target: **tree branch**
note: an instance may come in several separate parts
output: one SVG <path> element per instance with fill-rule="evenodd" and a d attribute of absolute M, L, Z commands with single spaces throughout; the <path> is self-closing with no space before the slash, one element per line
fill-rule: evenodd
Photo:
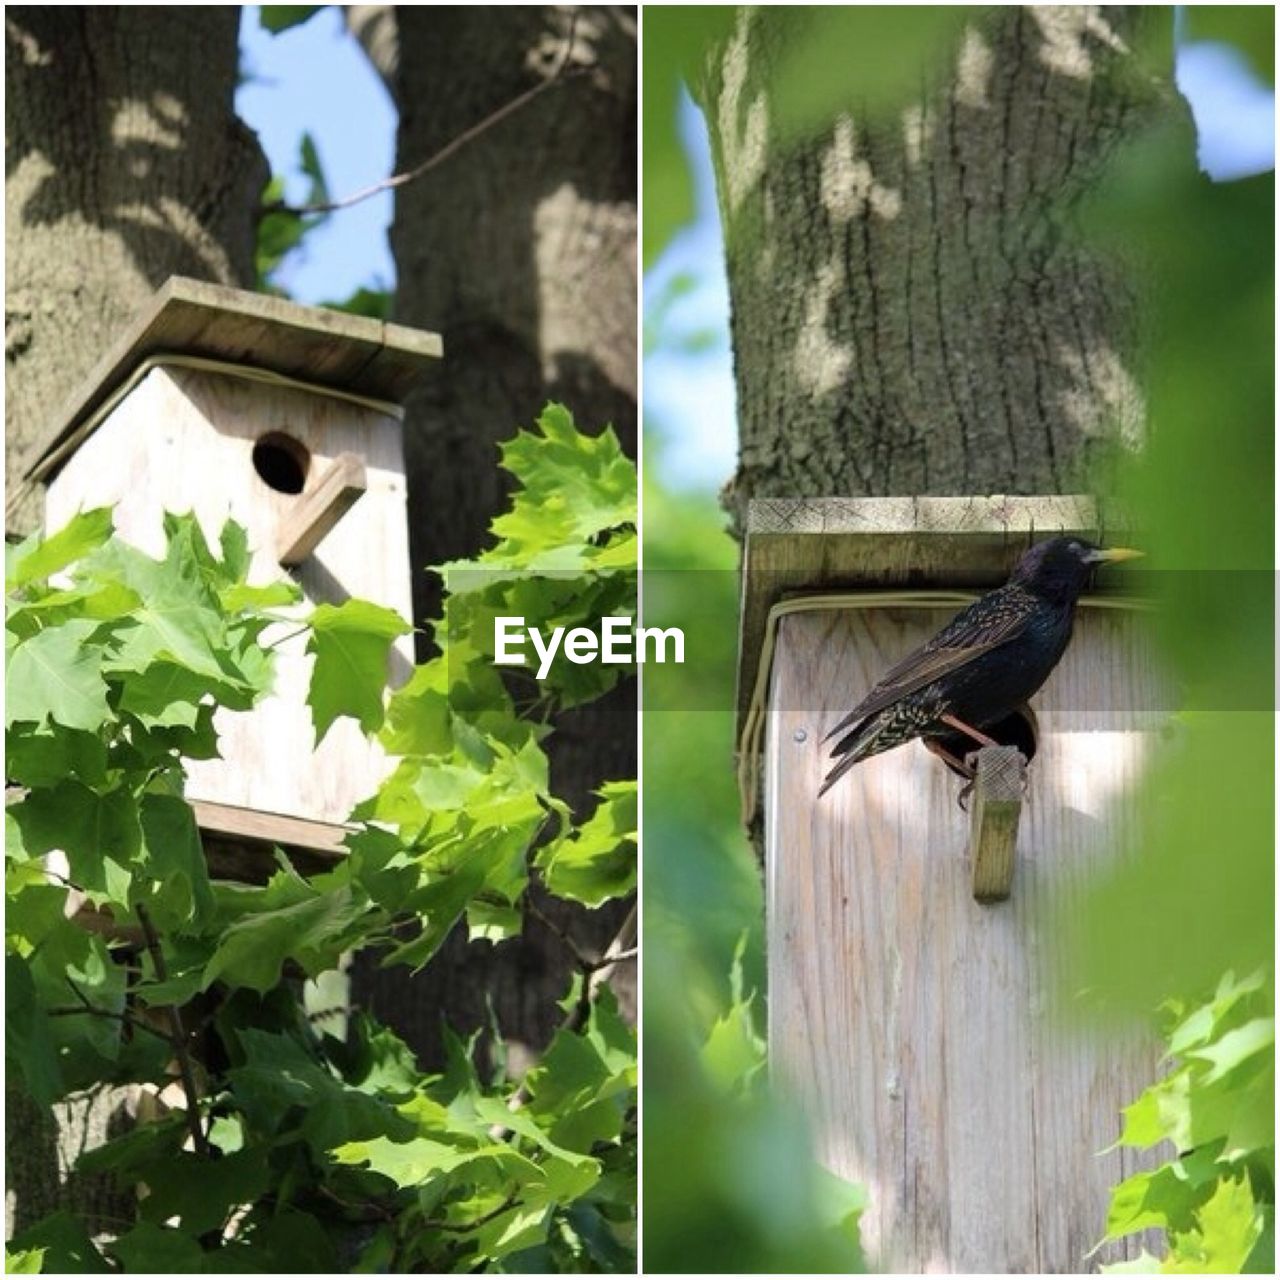
<path fill-rule="evenodd" d="M 599 969 L 616 965 L 637 958 L 639 948 L 631 947 L 624 951 L 615 952 L 612 948 L 617 945 L 617 937 L 603 956 L 593 958 L 585 953 L 567 929 L 558 924 L 540 909 L 527 892 L 524 901 L 525 909 L 556 937 L 573 955 L 575 963 L 585 980 Z"/>
<path fill-rule="evenodd" d="M 44 1010 L 50 1016 L 93 1016 L 119 1022 L 127 1026 L 144 1031 L 168 1043 L 170 1038 L 167 1034 L 126 1012 L 117 1012 L 94 1005 L 68 975 L 65 979 L 81 1004 L 73 1006 L 58 1006 Z"/>
<path fill-rule="evenodd" d="M 303 216 L 331 213 L 353 206 L 384 191 L 397 189 L 414 181 L 431 171 L 498 124 L 527 106 L 552 87 L 568 80 L 576 73 L 569 68 L 576 37 L 578 14 L 575 9 L 559 62 L 553 72 L 535 85 L 514 97 L 459 134 L 414 168 L 398 173 L 338 200 L 298 206 L 294 206 L 278 201 L 262 206 L 258 217 L 274 212 Z"/>
<path fill-rule="evenodd" d="M 591 963 L 591 969 L 583 973 L 582 989 L 577 1000 L 557 1029 L 556 1034 L 561 1032 L 578 1033 L 587 1022 L 595 995 L 600 986 L 608 981 L 616 965 L 635 958 L 637 951 L 635 944 L 638 925 L 638 911 L 634 904 L 600 961 Z M 528 1101 L 529 1093 L 526 1082 L 522 1082 L 507 1102 L 508 1110 L 515 1113 Z M 505 1125 L 493 1124 L 488 1133 L 493 1141 L 506 1141 L 513 1131 Z M 566 937 L 552 926 L 558 936 Z"/>
<path fill-rule="evenodd" d="M 168 1038 L 177 1059 L 182 1086 L 186 1100 L 186 1122 L 197 1154 L 208 1158 L 212 1153 L 208 1140 L 200 1124 L 199 1098 L 194 1071 L 178 1009 L 170 1004 L 164 1010 L 171 1029 Z M 137 903 L 136 912 L 143 931 L 145 941 L 158 981 L 164 982 L 168 979 L 167 969 L 159 939 L 145 904 Z"/>
<path fill-rule="evenodd" d="M 464 1233 L 477 1229 L 505 1213 L 517 1203 L 518 1197 L 514 1191 L 496 1208 L 469 1222 L 461 1223 L 452 1223 L 446 1220 L 427 1218 L 423 1220 L 423 1226 L 444 1232 L 457 1233 Z"/>

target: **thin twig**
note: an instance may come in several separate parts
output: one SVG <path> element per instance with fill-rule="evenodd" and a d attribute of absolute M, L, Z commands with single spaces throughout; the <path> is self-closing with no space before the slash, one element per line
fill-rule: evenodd
<path fill-rule="evenodd" d="M 393 1222 L 397 1215 L 390 1209 L 376 1201 L 370 1201 L 359 1204 L 346 1200 L 326 1185 L 320 1184 L 316 1189 L 319 1194 L 362 1221 L 374 1221 Z"/>
<path fill-rule="evenodd" d="M 305 624 L 290 631 L 276 639 L 264 644 L 263 647 L 269 650 L 273 650 L 293 639 L 305 634 L 310 630 L 310 624 Z"/>
<path fill-rule="evenodd" d="M 186 1101 L 186 1120 L 196 1153 L 206 1157 L 211 1156 L 211 1147 L 200 1123 L 198 1094 L 194 1072 L 179 1012 L 174 1005 L 164 1008 L 170 1028 L 169 1040 L 177 1059 L 181 1081 Z M 167 968 L 160 943 L 149 913 L 144 904 L 138 902 L 136 910 L 157 978 L 162 983 L 168 980 Z"/>
<path fill-rule="evenodd" d="M 446 1220 L 427 1218 L 423 1220 L 423 1227 L 451 1233 L 465 1233 L 476 1229 L 494 1220 L 516 1205 L 518 1197 L 513 1193 L 494 1209 L 478 1218 L 466 1223 L 452 1223 Z"/>
<path fill-rule="evenodd" d="M 608 967 L 634 959 L 638 954 L 638 947 L 619 952 L 607 951 L 603 956 L 591 957 L 584 952 L 569 931 L 549 917 L 539 908 L 530 895 L 526 894 L 524 908 L 566 946 L 573 955 L 576 964 L 585 979 L 601 968 Z"/>
<path fill-rule="evenodd" d="M 577 942 L 567 930 L 548 916 L 538 907 L 531 894 L 526 892 L 524 904 L 525 910 L 536 919 L 564 945 L 572 954 L 577 966 L 586 976 L 604 961 L 590 957 L 584 953 Z"/>
<path fill-rule="evenodd" d="M 411 169 L 389 177 L 338 200 L 298 206 L 276 201 L 262 207 L 261 214 L 276 212 L 299 216 L 326 214 L 350 207 L 384 191 L 397 189 L 414 181 L 437 167 L 467 145 L 504 120 L 522 109 L 555 85 L 569 78 L 569 65 L 575 42 L 578 13 L 574 11 L 559 63 L 550 75 L 508 101 L 475 124 L 464 130 L 423 162 Z"/>
<path fill-rule="evenodd" d="M 558 1027 L 556 1034 L 561 1032 L 578 1033 L 587 1022 L 596 991 L 609 980 L 616 965 L 634 957 L 636 952 L 635 939 L 638 922 L 637 908 L 633 905 L 602 959 L 589 973 L 584 974 L 579 998 Z M 522 1082 L 508 1100 L 507 1107 L 512 1112 L 520 1110 L 530 1097 L 527 1083 Z M 490 1126 L 489 1135 L 493 1141 L 506 1141 L 514 1131 L 500 1123 Z"/>
<path fill-rule="evenodd" d="M 45 875 L 61 883 L 65 886 L 72 890 L 83 894 L 87 892 L 82 886 L 71 880 L 66 876 L 54 870 L 46 865 L 43 869 Z"/>
<path fill-rule="evenodd" d="M 144 1031 L 168 1043 L 170 1037 L 158 1029 L 125 1013 L 118 1012 L 91 1005 L 78 1005 L 74 1006 L 58 1006 L 44 1010 L 50 1016 L 84 1016 L 89 1015 L 116 1021 L 133 1028 Z"/>

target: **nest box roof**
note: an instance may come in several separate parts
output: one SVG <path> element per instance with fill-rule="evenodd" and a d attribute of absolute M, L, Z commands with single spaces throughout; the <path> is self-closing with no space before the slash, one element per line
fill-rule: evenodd
<path fill-rule="evenodd" d="M 164 284 L 59 411 L 49 429 L 29 451 L 24 463 L 25 480 L 47 480 L 92 428 L 94 415 L 145 359 L 162 355 L 197 357 L 246 366 L 355 395 L 399 404 L 443 350 L 440 335 L 319 307 L 304 306 L 282 299 L 175 276 Z"/>
<path fill-rule="evenodd" d="M 784 596 L 836 591 L 934 588 L 985 589 L 1004 581 L 1023 549 L 1048 535 L 1073 534 L 1098 542 L 1106 531 L 1094 499 L 1077 495 L 999 496 L 758 499 L 750 502 L 744 550 L 738 681 L 738 724 L 741 731 L 755 686 L 770 611 Z"/>

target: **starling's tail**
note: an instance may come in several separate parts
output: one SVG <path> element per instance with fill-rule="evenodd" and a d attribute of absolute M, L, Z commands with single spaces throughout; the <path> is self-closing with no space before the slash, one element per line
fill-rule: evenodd
<path fill-rule="evenodd" d="M 842 758 L 829 772 L 825 778 L 817 794 L 819 799 L 850 769 L 859 761 L 860 757 L 851 754 Z"/>
<path fill-rule="evenodd" d="M 819 799 L 853 766 L 877 751 L 876 743 L 882 728 L 880 716 L 856 725 L 831 751 L 831 758 L 837 761 L 828 773 L 818 793 Z"/>

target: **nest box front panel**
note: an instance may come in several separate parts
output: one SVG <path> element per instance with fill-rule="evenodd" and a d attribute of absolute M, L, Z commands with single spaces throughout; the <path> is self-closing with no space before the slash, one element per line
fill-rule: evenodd
<path fill-rule="evenodd" d="M 765 804 L 771 1077 L 806 1109 L 823 1162 L 871 1192 L 862 1232 L 874 1257 L 889 1270 L 1076 1271 L 1102 1231 L 1110 1187 L 1142 1165 L 1142 1157 L 1126 1150 L 1098 1156 L 1118 1138 L 1121 1112 L 1155 1076 L 1158 1045 L 1059 1034 L 1052 1012 L 1058 941 L 1049 927 L 1055 912 L 1079 901 L 1096 870 L 1120 851 L 1144 757 L 1167 722 L 1166 699 L 1139 616 L 1082 606 L 1069 652 L 1032 703 L 1039 731 L 1019 833 L 1012 898 L 993 907 L 975 902 L 966 850 L 970 819 L 956 802 L 963 782 L 916 741 L 856 765 L 824 798 L 816 798 L 829 762 L 822 738 L 891 665 L 935 633 L 954 611 L 918 609 L 824 610 L 780 619 L 766 739 Z"/>
<path fill-rule="evenodd" d="M 306 601 L 296 609 L 301 618 L 315 604 L 359 596 L 412 617 L 403 451 L 400 422 L 382 410 L 318 392 L 223 373 L 164 366 L 149 371 L 74 454 L 47 490 L 47 528 L 58 528 L 78 510 L 113 503 L 118 534 L 151 555 L 164 553 L 163 513 L 194 511 L 212 543 L 229 517 L 246 526 L 253 559 L 250 582 L 267 583 L 289 574 L 302 586 Z M 303 636 L 279 644 L 274 695 L 248 713 L 220 712 L 217 722 L 224 759 L 189 765 L 189 799 L 336 825 L 346 821 L 354 805 L 374 792 L 388 770 L 386 758 L 349 719 L 336 722 L 317 749 L 306 698 L 311 666 Z M 343 454 L 353 454 L 364 464 L 367 489 L 296 568 L 286 571 L 277 560 L 280 530 Z M 405 636 L 392 649 L 391 683 L 402 683 L 412 669 L 412 636 Z"/>

